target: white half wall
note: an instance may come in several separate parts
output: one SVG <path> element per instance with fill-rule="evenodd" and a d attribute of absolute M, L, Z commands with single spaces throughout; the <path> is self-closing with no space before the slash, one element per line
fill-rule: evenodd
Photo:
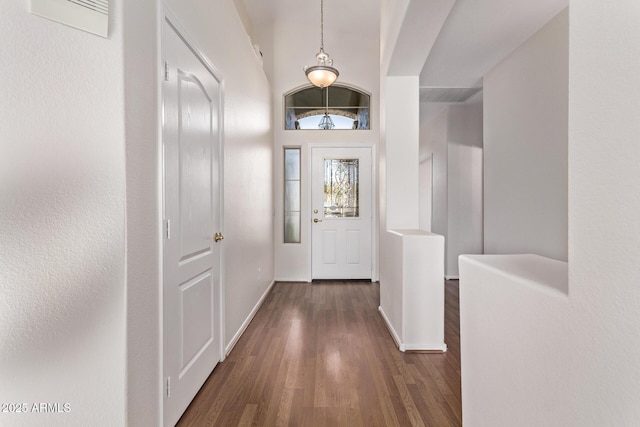
<path fill-rule="evenodd" d="M 446 351 L 447 347 L 444 341 L 444 237 L 420 230 L 389 230 L 385 236 L 392 250 L 384 263 L 386 280 L 381 288 L 379 310 L 400 351 Z"/>
<path fill-rule="evenodd" d="M 567 409 L 573 405 L 568 378 L 570 359 L 566 350 L 566 342 L 569 338 L 569 321 L 570 305 L 567 293 L 567 263 L 535 255 L 465 255 L 460 257 L 460 313 L 462 404 L 463 425 L 468 426 L 500 427 L 515 426 L 529 427 L 546 426 L 572 426 Z"/>
<path fill-rule="evenodd" d="M 567 260 L 567 194 L 568 76 L 568 10 L 564 10 L 484 77 L 484 253 L 533 253 L 560 260 Z"/>

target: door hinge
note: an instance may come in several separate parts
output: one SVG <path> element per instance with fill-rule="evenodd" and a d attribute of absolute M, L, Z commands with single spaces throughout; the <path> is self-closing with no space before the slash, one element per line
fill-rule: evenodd
<path fill-rule="evenodd" d="M 166 60 L 164 63 L 164 79 L 165 81 L 169 81 L 169 68 L 168 63 Z"/>
<path fill-rule="evenodd" d="M 166 221 L 165 219 L 166 225 L 165 224 L 166 233 L 166 238 L 169 239 L 171 238 L 170 220 L 168 218 Z"/>
<path fill-rule="evenodd" d="M 166 391 L 167 397 L 170 397 L 170 390 L 171 392 L 170 385 L 170 377 L 167 377 L 166 386 Z"/>

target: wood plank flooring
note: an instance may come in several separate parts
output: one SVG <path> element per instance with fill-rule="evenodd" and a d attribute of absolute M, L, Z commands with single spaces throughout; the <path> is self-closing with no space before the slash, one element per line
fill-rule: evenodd
<path fill-rule="evenodd" d="M 378 311 L 379 299 L 379 284 L 367 282 L 347 282 L 334 281 L 314 283 L 277 283 L 227 359 L 216 367 L 179 422 L 178 426 L 434 426 L 461 426 L 461 398 L 458 281 L 447 281 L 445 287 L 445 340 L 450 350 L 442 354 L 401 353 L 397 349 Z"/>

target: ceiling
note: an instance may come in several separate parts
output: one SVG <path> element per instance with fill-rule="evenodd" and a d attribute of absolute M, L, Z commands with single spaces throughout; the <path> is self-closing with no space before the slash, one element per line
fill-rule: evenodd
<path fill-rule="evenodd" d="M 395 46 L 389 75 L 420 75 L 420 86 L 441 87 L 477 87 L 482 85 L 482 77 L 510 53 L 568 5 L 569 0 L 410 0 L 400 33 Z M 319 28 L 320 0 L 241 0 L 253 27 L 262 29 L 275 27 L 282 21 L 301 23 L 317 22 Z M 325 0 L 325 31 L 337 32 L 347 41 L 350 34 L 371 37 L 379 37 L 379 26 L 370 26 L 381 12 L 372 7 L 369 0 Z"/>
<path fill-rule="evenodd" d="M 303 26 L 309 26 L 318 31 L 318 38 L 320 27 L 320 0 L 237 0 L 242 2 L 253 26 L 259 28 L 277 25 L 278 21 L 284 21 L 298 23 Z M 379 37 L 379 27 L 367 24 L 379 20 L 380 11 L 371 7 L 372 2 L 368 0 L 324 0 L 324 7 L 325 20 L 324 24 L 325 32 L 340 32 L 344 36 L 355 34 L 374 37 Z M 373 4 L 379 5 L 377 1 Z"/>
<path fill-rule="evenodd" d="M 457 0 L 454 5 L 420 73 L 420 86 L 451 87 L 473 87 L 481 85 L 482 77 L 562 10 L 568 6 L 568 0 Z"/>

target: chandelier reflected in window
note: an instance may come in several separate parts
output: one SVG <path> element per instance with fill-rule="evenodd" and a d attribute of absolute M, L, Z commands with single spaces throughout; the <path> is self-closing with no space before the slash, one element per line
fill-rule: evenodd
<path fill-rule="evenodd" d="M 351 87 L 337 82 L 328 88 L 321 88 L 311 85 L 293 90 L 284 94 L 284 130 L 370 130 L 369 118 L 370 95 Z M 331 121 L 322 120 L 327 114 Z M 335 127 L 330 127 L 332 122 Z"/>
<path fill-rule="evenodd" d="M 326 97 L 325 112 L 324 116 L 321 119 L 319 125 L 318 123 L 318 128 L 324 130 L 328 130 L 332 129 L 336 126 L 335 125 L 333 121 L 329 115 L 328 105 L 329 101 L 328 100 L 328 87 L 324 88 L 324 89 L 326 93 Z"/>

